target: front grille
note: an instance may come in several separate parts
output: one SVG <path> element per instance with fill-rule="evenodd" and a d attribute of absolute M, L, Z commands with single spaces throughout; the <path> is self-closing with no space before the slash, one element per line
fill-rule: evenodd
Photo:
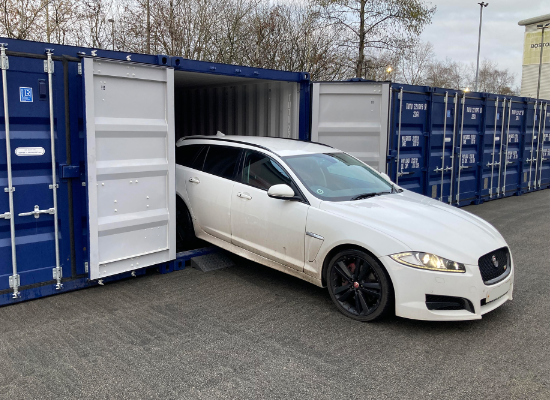
<path fill-rule="evenodd" d="M 485 284 L 492 284 L 497 283 L 500 279 L 496 278 L 503 278 L 509 274 L 511 268 L 509 252 L 508 248 L 505 247 L 489 253 L 479 258 L 478 264 L 482 278 Z M 493 261 L 493 256 L 495 256 L 497 267 Z"/>
<path fill-rule="evenodd" d="M 429 310 L 466 310 L 473 313 L 475 312 L 474 309 L 473 304 L 467 299 L 459 297 L 438 295 L 426 294 L 426 305 Z"/>

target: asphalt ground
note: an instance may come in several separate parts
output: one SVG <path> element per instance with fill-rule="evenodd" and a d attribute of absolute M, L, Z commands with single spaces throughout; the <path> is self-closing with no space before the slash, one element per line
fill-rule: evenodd
<path fill-rule="evenodd" d="M 479 321 L 442 323 L 413 321 L 394 317 L 378 323 L 367 324 L 356 322 L 341 315 L 332 303 L 327 291 L 265 267 L 241 259 L 231 268 L 205 273 L 190 268 L 165 275 L 150 275 L 6 307 L 0 308 L 0 399 L 142 399 L 155 398 L 178 399 L 538 399 L 550 399 L 550 190 L 465 208 L 489 221 L 499 229 L 510 246 L 516 263 L 515 298 Z"/>

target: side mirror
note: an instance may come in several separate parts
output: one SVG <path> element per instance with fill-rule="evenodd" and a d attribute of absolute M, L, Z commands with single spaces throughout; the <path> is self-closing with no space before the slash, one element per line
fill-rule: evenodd
<path fill-rule="evenodd" d="M 294 197 L 295 195 L 293 189 L 289 186 L 285 184 L 277 184 L 279 185 L 274 185 L 270 187 L 267 193 L 269 197 L 279 199 L 288 200 Z"/>

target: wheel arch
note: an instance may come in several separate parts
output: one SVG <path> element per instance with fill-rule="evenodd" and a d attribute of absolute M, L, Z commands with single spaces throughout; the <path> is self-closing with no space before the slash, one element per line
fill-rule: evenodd
<path fill-rule="evenodd" d="M 344 250 L 358 250 L 362 251 L 366 253 L 377 261 L 385 272 L 391 286 L 392 292 L 394 292 L 394 287 L 392 282 L 391 277 L 383 263 L 379 259 L 376 255 L 366 248 L 362 246 L 356 244 L 348 243 L 344 243 L 336 246 L 329 251 L 326 255 L 323 261 L 321 277 L 323 287 L 327 287 L 327 277 L 328 265 L 331 259 L 338 253 Z"/>
<path fill-rule="evenodd" d="M 180 192 L 176 191 L 176 199 L 177 197 L 176 204 L 177 207 L 177 201 L 178 199 L 182 201 L 183 205 L 184 205 L 191 216 L 192 218 L 193 216 L 190 205 L 187 202 L 185 198 Z"/>

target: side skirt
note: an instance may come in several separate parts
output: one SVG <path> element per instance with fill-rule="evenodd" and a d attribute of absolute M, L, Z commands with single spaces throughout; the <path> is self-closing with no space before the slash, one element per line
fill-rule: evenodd
<path fill-rule="evenodd" d="M 294 270 L 290 268 L 242 248 L 218 238 L 215 237 L 199 229 L 195 229 L 196 236 L 201 239 L 211 243 L 216 246 L 242 257 L 279 271 L 306 281 L 320 287 L 323 287 L 322 280 L 308 275 L 302 272 Z"/>

